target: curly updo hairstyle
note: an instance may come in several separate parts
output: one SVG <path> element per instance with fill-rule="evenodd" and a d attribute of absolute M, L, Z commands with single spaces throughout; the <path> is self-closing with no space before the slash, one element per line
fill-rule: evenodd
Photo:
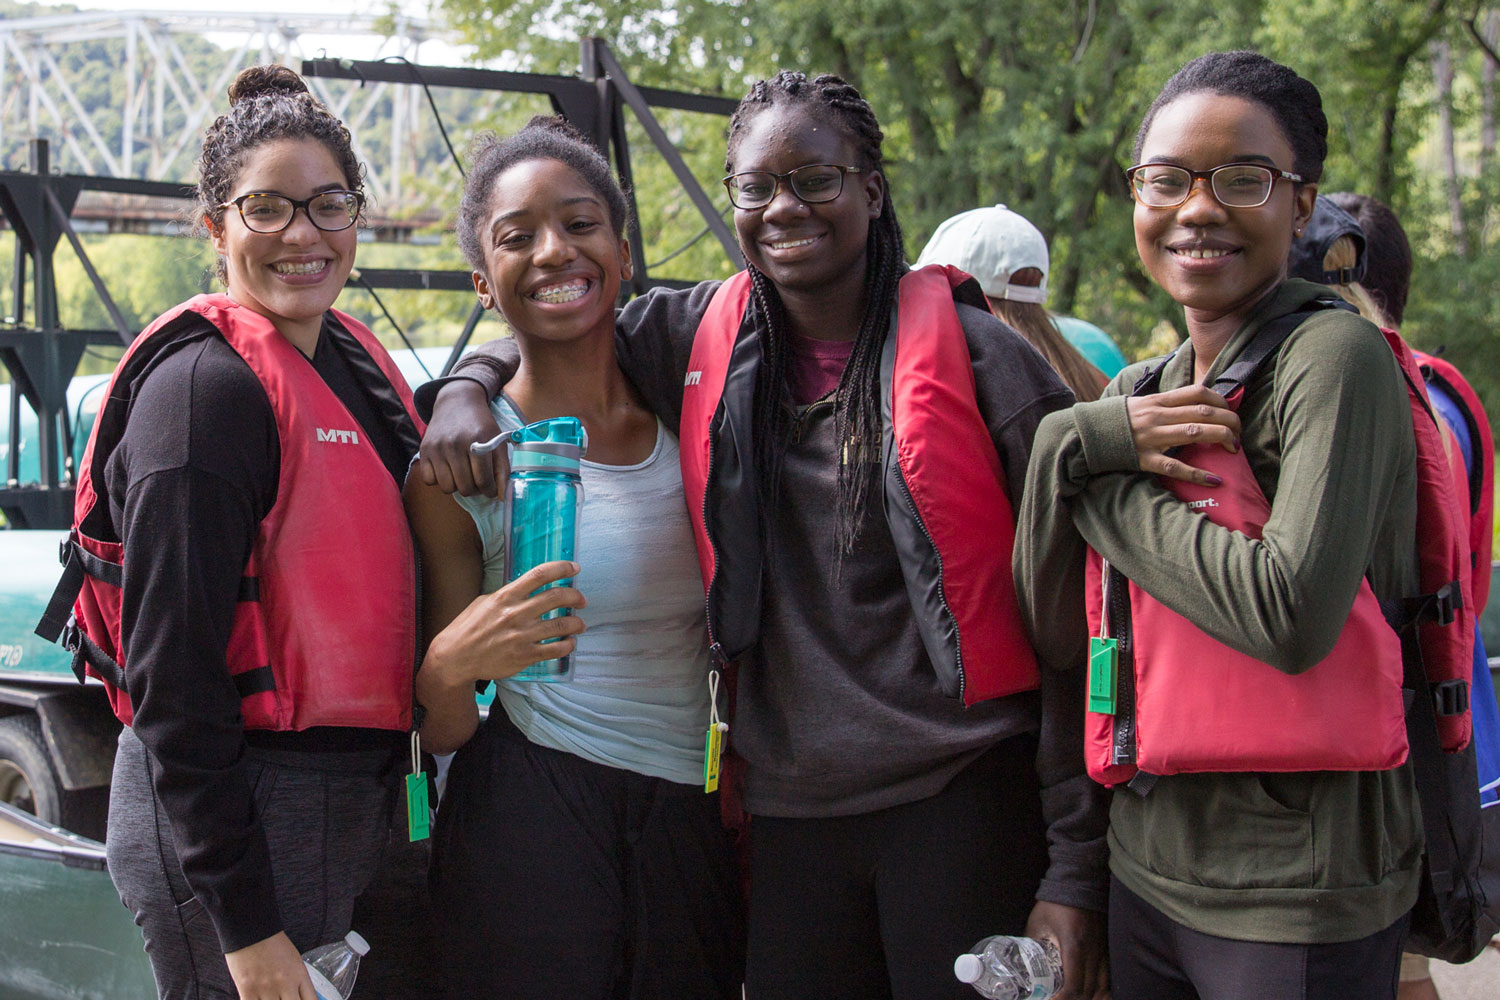
<path fill-rule="evenodd" d="M 630 221 L 628 202 L 605 157 L 592 143 L 562 117 L 537 115 L 532 117 L 520 130 L 504 138 L 488 132 L 476 136 L 469 149 L 471 163 L 460 204 L 456 229 L 460 248 L 474 271 L 487 275 L 481 232 L 488 213 L 492 186 L 498 176 L 519 163 L 537 160 L 556 160 L 575 171 L 606 205 L 615 237 L 624 238 Z"/>
<path fill-rule="evenodd" d="M 259 146 L 282 139 L 312 139 L 324 145 L 342 169 L 347 190 L 363 193 L 363 170 L 354 153 L 349 130 L 309 90 L 300 76 L 285 66 L 272 64 L 250 67 L 240 72 L 229 87 L 230 111 L 216 119 L 205 131 L 200 159 L 195 218 L 201 229 L 222 225 L 224 209 L 248 153 Z M 215 268 L 221 282 L 227 281 L 225 262 L 220 258 Z"/>
<path fill-rule="evenodd" d="M 1165 85 L 1148 110 L 1137 133 L 1132 158 L 1139 162 L 1145 138 L 1157 114 L 1180 97 L 1201 92 L 1236 97 L 1260 104 L 1275 120 L 1294 153 L 1294 170 L 1307 184 L 1320 181 L 1328 150 L 1327 141 L 1328 126 L 1318 88 L 1289 68 L 1253 51 L 1210 52 L 1185 64 Z"/>
<path fill-rule="evenodd" d="M 903 236 L 888 186 L 880 216 L 870 223 L 866 252 L 865 311 L 834 397 L 836 433 L 844 455 L 856 458 L 840 463 L 837 474 L 836 552 L 839 558 L 851 551 L 862 524 L 872 477 L 863 457 L 877 453 L 881 432 L 879 377 L 880 357 L 901 277 L 908 271 Z M 735 172 L 735 154 L 752 120 L 762 114 L 793 110 L 803 111 L 841 131 L 853 147 L 861 169 L 884 174 L 883 133 L 873 109 L 856 88 L 838 76 L 826 74 L 809 79 L 805 73 L 783 70 L 771 79 L 756 82 L 734 111 L 729 127 L 725 166 L 726 174 Z M 790 435 L 791 411 L 784 401 L 790 341 L 785 310 L 774 283 L 752 265 L 746 265 L 752 284 L 752 300 L 762 316 L 762 372 L 757 384 L 754 417 L 756 458 L 762 495 L 770 504 L 777 493 L 781 461 Z"/>

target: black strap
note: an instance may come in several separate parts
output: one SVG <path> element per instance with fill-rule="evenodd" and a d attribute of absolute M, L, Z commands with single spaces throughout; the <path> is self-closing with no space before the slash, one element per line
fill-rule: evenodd
<path fill-rule="evenodd" d="M 1410 669 L 1410 658 L 1406 648 L 1408 639 L 1414 644 L 1420 660 L 1420 638 L 1417 625 L 1430 622 L 1445 627 L 1457 620 L 1457 612 L 1463 608 L 1460 584 L 1455 580 L 1434 593 L 1413 598 L 1380 601 L 1379 606 L 1388 625 L 1402 637 L 1403 659 L 1407 672 L 1405 687 L 1408 692 L 1425 691 L 1433 712 L 1439 716 L 1462 715 L 1470 708 L 1469 682 L 1461 678 L 1452 678 L 1433 685 L 1427 677 L 1424 662 L 1421 674 L 1423 684 L 1418 687 Z M 1412 697 L 1407 697 L 1407 707 L 1410 711 Z"/>
<path fill-rule="evenodd" d="M 232 679 L 242 699 L 250 697 L 257 694 L 274 691 L 276 687 L 273 668 L 268 665 L 232 675 Z"/>
<path fill-rule="evenodd" d="M 1318 313 L 1331 308 L 1353 310 L 1352 306 L 1340 299 L 1319 298 L 1311 301 L 1306 308 L 1268 321 L 1240 354 L 1213 383 L 1212 388 L 1226 397 L 1234 388 L 1246 384 L 1266 361 L 1305 320 Z M 1133 387 L 1131 395 L 1140 396 L 1159 392 L 1162 374 L 1177 352 L 1175 350 L 1143 373 Z"/>
<path fill-rule="evenodd" d="M 73 608 L 81 591 L 85 577 L 91 577 L 115 588 L 123 588 L 123 568 L 121 564 L 109 561 L 87 550 L 71 536 L 60 542 L 59 558 L 64 569 L 45 609 L 34 630 L 35 634 L 49 642 L 56 643 L 67 627 L 74 623 Z M 240 579 L 236 599 L 240 602 L 256 602 L 260 601 L 258 577 L 245 576 Z"/>
<path fill-rule="evenodd" d="M 33 632 L 48 642 L 56 643 L 63 632 L 72 623 L 74 605 L 82 587 L 86 573 L 82 562 L 75 557 L 75 553 L 82 550 L 69 537 L 61 543 L 59 556 L 64 570 L 43 613 Z"/>
<path fill-rule="evenodd" d="M 1140 377 L 1132 388 L 1131 396 L 1140 396 L 1153 394 L 1160 391 L 1160 382 L 1163 371 L 1175 356 L 1178 351 L 1174 350 L 1165 357 L 1157 364 L 1147 369 Z"/>
<path fill-rule="evenodd" d="M 1459 874 L 1458 853 L 1449 824 L 1451 804 L 1448 785 L 1445 779 L 1443 757 L 1434 709 L 1433 693 L 1430 687 L 1415 629 L 1408 628 L 1400 633 L 1401 637 L 1406 686 L 1415 691 L 1406 719 L 1412 769 L 1419 796 L 1426 843 L 1426 862 L 1429 882 L 1436 893 L 1450 892 Z M 1447 907 L 1436 907 L 1444 939 L 1454 934 Z"/>
<path fill-rule="evenodd" d="M 63 631 L 63 645 L 75 652 L 72 668 L 80 683 L 86 682 L 85 665 L 92 668 L 97 675 L 116 690 L 127 692 L 124 667 L 100 647 L 71 619 Z M 276 685 L 273 668 L 268 665 L 233 675 L 232 680 L 241 699 L 276 690 Z"/>
<path fill-rule="evenodd" d="M 74 652 L 72 669 L 80 684 L 86 681 L 85 665 L 92 667 L 96 674 L 118 691 L 127 691 L 124 667 L 100 647 L 76 624 L 76 620 L 71 620 L 63 632 L 62 645 Z"/>
<path fill-rule="evenodd" d="M 1329 309 L 1353 310 L 1352 306 L 1338 298 L 1319 298 L 1307 303 L 1305 308 L 1276 318 L 1265 323 L 1241 353 L 1217 378 L 1210 388 L 1226 397 L 1235 388 L 1247 384 L 1270 357 L 1274 355 L 1288 337 L 1308 318 Z"/>
<path fill-rule="evenodd" d="M 1420 623 L 1433 623 L 1445 627 L 1456 621 L 1464 608 L 1461 583 L 1455 580 L 1443 585 L 1434 592 L 1404 599 L 1380 601 L 1380 608 L 1387 623 L 1397 632 L 1405 631 Z"/>
<path fill-rule="evenodd" d="M 123 588 L 123 568 L 121 564 L 109 561 L 89 551 L 70 539 L 67 544 L 71 545 L 73 555 L 82 565 L 87 575 L 101 582 L 116 588 Z"/>

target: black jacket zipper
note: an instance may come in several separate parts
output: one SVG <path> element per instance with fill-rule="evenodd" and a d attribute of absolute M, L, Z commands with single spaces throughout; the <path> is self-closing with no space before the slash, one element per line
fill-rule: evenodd
<path fill-rule="evenodd" d="M 1135 762 L 1137 754 L 1137 725 L 1135 701 L 1135 675 L 1133 661 L 1133 638 L 1128 579 L 1106 560 L 1103 564 L 1103 572 L 1109 575 L 1110 602 L 1102 611 L 1109 619 L 1109 634 L 1117 640 L 1116 713 L 1113 721 L 1111 764 L 1130 764 Z"/>

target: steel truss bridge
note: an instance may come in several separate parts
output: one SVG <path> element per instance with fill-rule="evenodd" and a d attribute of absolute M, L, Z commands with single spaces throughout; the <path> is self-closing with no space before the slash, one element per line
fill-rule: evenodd
<path fill-rule="evenodd" d="M 424 42 L 450 39 L 424 19 L 398 14 L 385 18 L 288 13 L 238 14 L 207 9 L 196 11 L 98 11 L 0 21 L 0 149 L 17 137 L 50 139 L 54 168 L 67 173 L 173 182 L 192 179 L 203 127 L 224 109 L 226 87 L 240 69 L 256 63 L 279 62 L 294 67 L 331 49 L 338 55 L 355 48 L 377 61 L 383 58 L 420 64 Z M 357 156 L 368 166 L 367 184 L 378 202 L 400 204 L 402 179 L 415 169 L 410 141 L 431 124 L 420 89 L 379 80 L 369 85 L 311 77 L 309 87 L 350 127 Z M 108 71 L 118 99 L 107 109 L 87 109 L 62 66 L 79 45 L 106 45 L 111 55 Z M 369 145 L 372 112 L 382 107 L 390 138 L 377 153 Z M 222 57 L 204 59 L 204 36 L 222 46 Z"/>

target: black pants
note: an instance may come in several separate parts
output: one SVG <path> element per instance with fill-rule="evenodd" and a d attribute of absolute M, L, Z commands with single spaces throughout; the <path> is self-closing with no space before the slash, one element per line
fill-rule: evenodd
<path fill-rule="evenodd" d="M 787 819 L 756 815 L 751 824 L 750 912 L 747 993 L 749 1000 L 883 1000 L 962 1000 L 975 997 L 972 988 L 955 980 L 953 959 L 987 935 L 1022 933 L 1048 860 L 1035 761 L 1036 739 L 1028 735 L 1005 740 L 966 767 L 941 793 L 927 799 L 866 814 L 823 819 Z"/>
<path fill-rule="evenodd" d="M 530 743 L 498 709 L 453 760 L 434 836 L 432 882 L 437 944 L 436 972 L 450 1000 L 707 1000 L 739 998 L 743 964 L 743 905 L 715 793 L 588 761 Z"/>
<path fill-rule="evenodd" d="M 1402 945 L 1409 922 L 1409 914 L 1384 930 L 1358 940 L 1332 944 L 1269 943 L 1233 940 L 1205 934 L 1178 924 L 1112 878 L 1109 918 L 1109 946 L 1113 1000 L 1395 1000 Z"/>

